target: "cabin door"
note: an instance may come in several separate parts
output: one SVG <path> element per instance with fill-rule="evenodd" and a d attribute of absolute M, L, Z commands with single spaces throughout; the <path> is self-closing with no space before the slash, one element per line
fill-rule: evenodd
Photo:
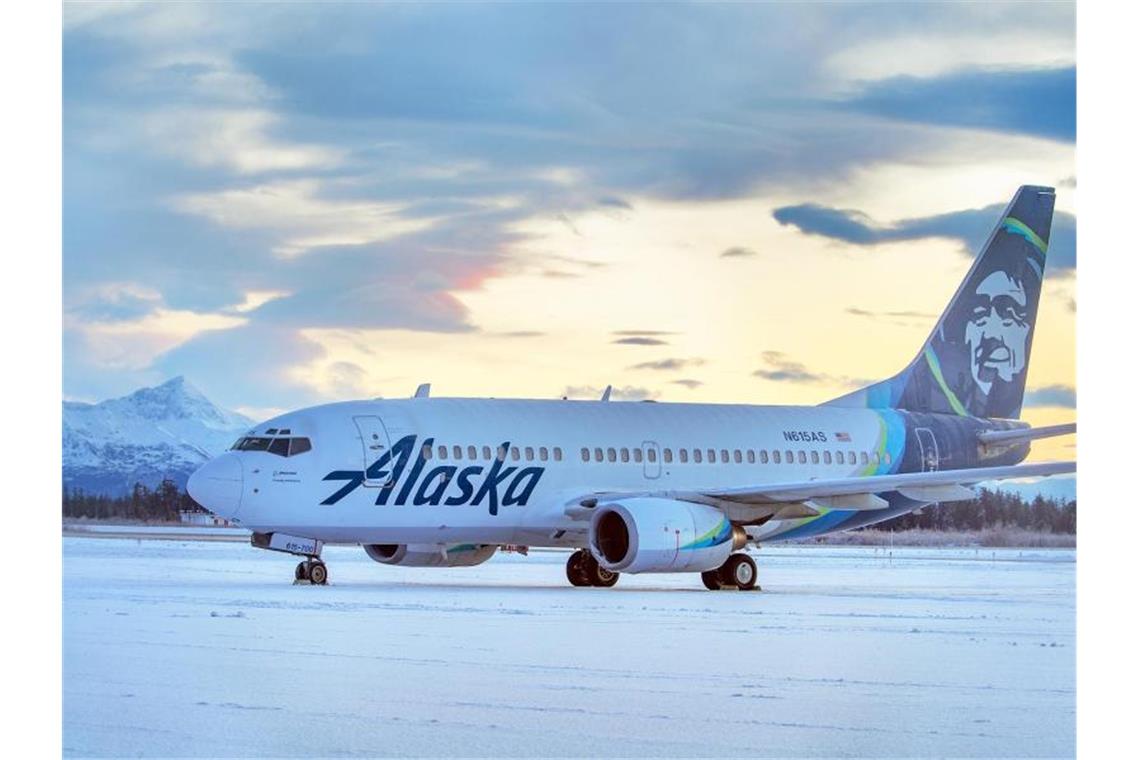
<path fill-rule="evenodd" d="M 370 467 L 385 454 L 391 450 L 391 444 L 388 432 L 379 416 L 354 416 L 354 421 L 360 435 L 363 461 L 363 468 L 365 475 L 364 485 L 371 487 L 382 487 L 390 484 L 393 467 L 374 468 L 370 473 Z"/>
<path fill-rule="evenodd" d="M 915 428 L 915 434 L 918 444 L 922 471 L 937 471 L 939 468 L 939 454 L 937 442 L 933 432 L 930 428 Z"/>

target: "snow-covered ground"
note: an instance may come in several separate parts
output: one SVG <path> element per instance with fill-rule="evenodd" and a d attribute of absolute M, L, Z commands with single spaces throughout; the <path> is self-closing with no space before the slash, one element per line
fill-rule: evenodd
<path fill-rule="evenodd" d="M 863 547 L 771 547 L 758 554 L 764 593 L 705 592 L 697 576 L 624 576 L 614 589 L 571 589 L 563 577 L 564 554 L 500 555 L 480 567 L 445 570 L 395 568 L 372 563 L 360 549 L 326 548 L 332 586 L 291 586 L 293 559 L 230 543 L 64 538 L 64 747 L 68 756 L 676 755 L 877 756 L 1070 756 L 1075 752 L 1075 554 L 1065 550 L 929 550 Z"/>

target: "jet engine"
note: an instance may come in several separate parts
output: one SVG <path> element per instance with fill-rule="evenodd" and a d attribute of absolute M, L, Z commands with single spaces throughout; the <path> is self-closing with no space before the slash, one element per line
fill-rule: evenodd
<path fill-rule="evenodd" d="M 478 565 L 490 558 L 498 548 L 496 544 L 454 544 L 450 545 L 430 544 L 371 544 L 363 546 L 367 555 L 376 562 L 391 565 L 423 567 L 453 567 Z"/>
<path fill-rule="evenodd" d="M 722 511 L 709 506 L 659 497 L 636 497 L 598 506 L 590 524 L 589 543 L 591 552 L 600 565 L 609 571 L 626 573 L 704 571 L 720 567 L 733 551 L 746 545 L 747 536 L 743 528 L 731 524 Z"/>

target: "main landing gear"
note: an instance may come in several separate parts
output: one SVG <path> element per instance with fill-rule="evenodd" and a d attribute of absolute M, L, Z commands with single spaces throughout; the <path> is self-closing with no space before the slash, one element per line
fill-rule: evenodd
<path fill-rule="evenodd" d="M 566 575 L 572 585 L 580 587 L 588 586 L 605 587 L 611 587 L 616 584 L 620 574 L 602 568 L 590 552 L 584 549 L 578 549 L 570 555 L 566 567 Z"/>
<path fill-rule="evenodd" d="M 748 554 L 738 553 L 730 556 L 719 568 L 702 572 L 701 577 L 706 588 L 713 591 L 728 588 L 735 588 L 742 591 L 759 590 L 757 583 L 757 571 L 756 564 Z"/>
<path fill-rule="evenodd" d="M 312 557 L 299 563 L 295 569 L 295 574 L 294 583 L 299 584 L 308 583 L 314 585 L 327 585 L 328 579 L 328 571 L 324 562 L 317 557 Z"/>

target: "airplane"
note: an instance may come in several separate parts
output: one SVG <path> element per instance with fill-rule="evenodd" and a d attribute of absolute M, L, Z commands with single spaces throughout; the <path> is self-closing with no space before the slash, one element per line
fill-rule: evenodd
<path fill-rule="evenodd" d="M 294 582 L 326 585 L 329 571 L 320 556 L 325 543 L 359 544 L 374 561 L 391 565 L 449 567 L 478 565 L 506 546 L 571 548 L 565 575 L 572 586 L 613 587 L 621 573 L 699 573 L 706 589 L 757 589 L 757 567 L 747 548 L 870 525 L 938 503 L 972 498 L 976 483 L 1075 472 L 1075 462 L 1024 463 L 1032 440 L 1075 433 L 1075 423 L 1033 428 L 1019 419 L 1055 201 L 1052 187 L 1022 186 L 1016 193 L 917 356 L 899 374 L 815 407 L 609 401 L 556 400 L 433 398 L 426 383 L 410 398 L 331 403 L 284 414 L 258 425 L 189 477 L 188 493 L 202 507 L 252 532 L 251 545 L 304 557 L 295 569 Z"/>

